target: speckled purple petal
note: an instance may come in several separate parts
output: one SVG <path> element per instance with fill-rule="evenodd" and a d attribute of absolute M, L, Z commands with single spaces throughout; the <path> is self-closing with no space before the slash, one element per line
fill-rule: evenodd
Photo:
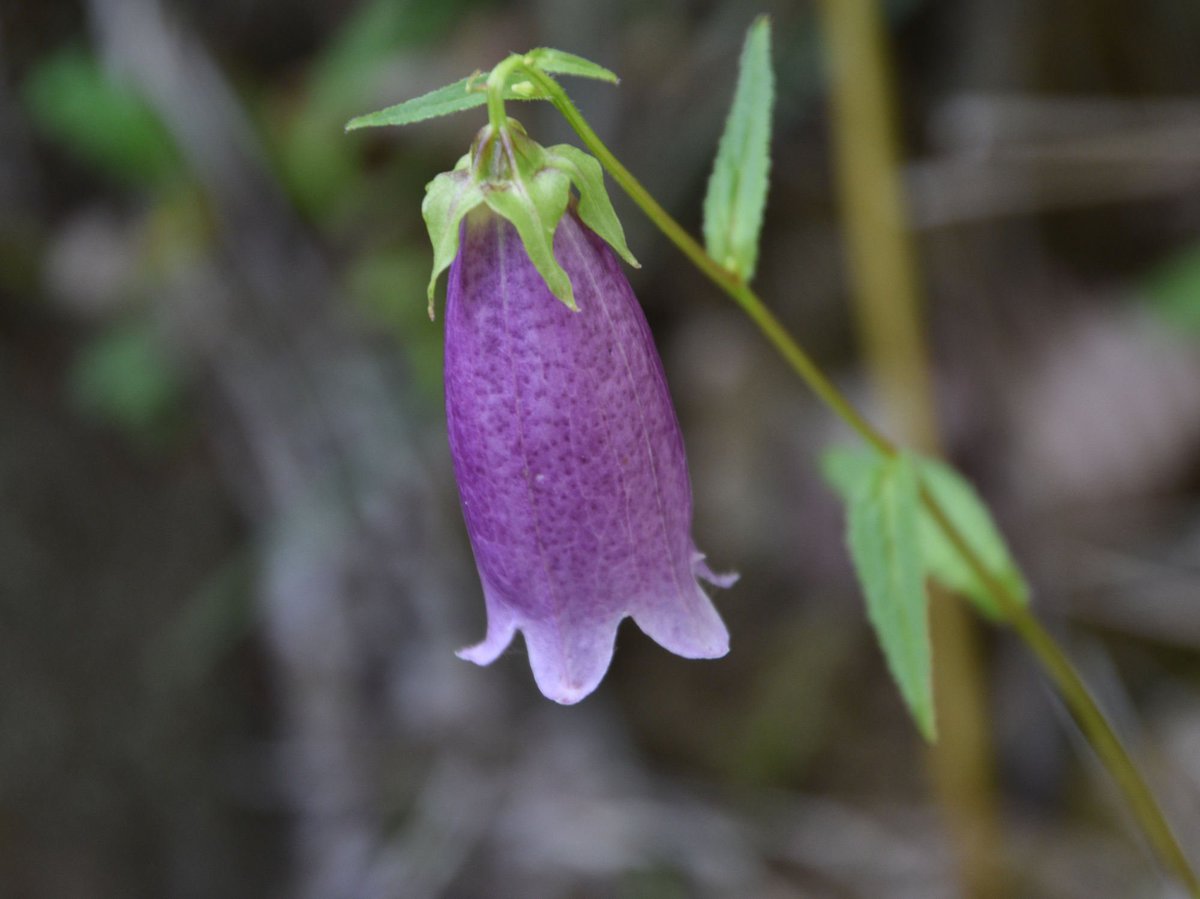
<path fill-rule="evenodd" d="M 572 280 L 580 312 L 573 313 L 549 293 L 509 222 L 479 209 L 464 224 L 461 250 L 451 269 L 446 314 L 445 384 L 449 437 L 464 514 L 484 590 L 489 624 L 484 642 L 461 651 L 459 656 L 485 666 L 505 650 L 518 629 L 524 634 L 535 679 L 544 695 L 561 703 L 575 703 L 595 689 L 610 664 L 618 624 L 628 615 L 662 647 L 687 658 L 715 658 L 728 652 L 728 631 L 697 581 L 697 574 L 724 587 L 732 580 L 711 574 L 691 539 L 692 500 L 682 438 L 657 353 L 641 309 L 612 251 L 568 210 L 556 232 L 555 255 Z"/>

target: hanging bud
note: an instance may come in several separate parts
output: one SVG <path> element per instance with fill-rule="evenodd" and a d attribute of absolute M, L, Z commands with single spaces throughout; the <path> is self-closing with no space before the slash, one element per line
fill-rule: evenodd
<path fill-rule="evenodd" d="M 432 182 L 425 210 L 435 248 L 435 280 L 442 260 L 452 255 L 446 313 L 445 392 L 450 445 L 466 523 L 484 591 L 488 617 L 487 638 L 459 655 L 478 664 L 489 664 L 523 631 L 536 682 L 547 698 L 574 703 L 595 689 L 610 664 L 617 627 L 626 616 L 666 649 L 688 658 L 715 658 L 728 652 L 728 632 L 696 576 L 726 587 L 736 578 L 713 576 L 691 540 L 692 499 L 682 437 L 647 323 L 611 245 L 632 262 L 603 186 L 599 163 L 572 147 L 541 148 L 511 126 L 509 141 L 485 128 L 466 162 Z M 567 196 L 570 182 L 581 192 L 578 204 Z"/>

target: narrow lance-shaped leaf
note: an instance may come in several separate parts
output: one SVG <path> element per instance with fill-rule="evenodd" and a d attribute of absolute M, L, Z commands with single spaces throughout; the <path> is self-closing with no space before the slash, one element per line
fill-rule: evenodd
<path fill-rule="evenodd" d="M 451 114 L 486 105 L 486 93 L 476 88 L 482 86 L 486 79 L 484 75 L 476 74 L 385 109 L 353 118 L 346 125 L 346 131 L 369 127 L 406 125 Z M 505 92 L 505 99 L 512 100 L 541 99 L 535 92 L 531 92 L 528 84 L 518 85 L 509 85 Z"/>
<path fill-rule="evenodd" d="M 889 667 L 922 735 L 933 742 L 936 734 L 932 680 L 932 655 L 928 616 L 928 598 L 924 586 L 918 525 L 919 491 L 915 464 L 906 454 L 890 458 L 880 457 L 864 481 L 854 490 L 848 506 L 848 544 L 866 599 L 868 616 L 876 632 Z"/>
<path fill-rule="evenodd" d="M 916 460 L 920 481 L 995 580 L 1008 588 L 1019 601 L 1028 603 L 1029 589 L 989 511 L 970 484 L 950 466 L 930 458 L 921 457 Z M 994 619 L 1003 618 L 990 591 L 944 533 L 935 518 L 922 502 L 919 512 L 919 532 L 924 575 L 972 601 L 982 613 Z M 826 452 L 821 463 L 824 477 L 847 501 L 883 457 L 871 448 L 840 448 Z"/>
<path fill-rule="evenodd" d="M 477 73 L 453 83 L 393 106 L 354 118 L 346 126 L 347 131 L 368 127 L 406 125 L 479 107 L 486 105 L 486 93 L 480 89 L 486 81 L 486 73 Z M 550 48 L 537 48 L 526 53 L 523 58 L 526 65 L 535 66 L 545 72 L 590 78 L 615 84 L 619 81 L 615 73 L 582 57 Z M 532 100 L 545 98 L 536 86 L 516 72 L 504 92 L 505 100 Z"/>
<path fill-rule="evenodd" d="M 748 31 L 740 60 L 738 80 L 732 105 L 720 143 L 704 204 L 704 234 L 707 252 L 718 264 L 749 282 L 757 264 L 758 245 L 767 193 L 769 169 L 769 147 L 774 88 L 770 56 L 770 20 L 764 16 L 757 19 Z"/>
<path fill-rule="evenodd" d="M 1023 603 L 1028 603 L 1029 590 L 988 510 L 969 483 L 948 465 L 932 459 L 922 458 L 919 462 L 920 479 L 927 490 L 992 575 Z M 946 536 L 932 515 L 922 508 L 920 532 L 923 559 L 928 574 L 948 588 L 967 597 L 985 614 L 995 620 L 1003 617 L 987 587 Z"/>
<path fill-rule="evenodd" d="M 356 117 L 345 126 L 347 131 L 365 127 L 404 125 L 450 114 L 485 105 L 486 97 L 483 92 L 472 90 L 470 85 L 479 79 L 474 76 L 465 78 L 417 97 L 378 111 Z"/>
<path fill-rule="evenodd" d="M 551 48 L 535 48 L 524 55 L 524 61 L 548 73 L 568 75 L 589 78 L 615 84 L 619 81 L 617 75 L 610 70 L 580 56 Z"/>

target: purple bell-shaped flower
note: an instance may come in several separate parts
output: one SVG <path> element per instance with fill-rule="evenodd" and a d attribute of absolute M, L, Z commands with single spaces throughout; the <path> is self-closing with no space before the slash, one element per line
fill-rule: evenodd
<path fill-rule="evenodd" d="M 506 649 L 517 630 L 523 632 L 536 682 L 547 698 L 574 704 L 596 688 L 610 664 L 618 625 L 627 616 L 664 648 L 687 658 L 716 658 L 728 652 L 728 632 L 696 576 L 726 587 L 736 576 L 714 577 L 691 539 L 692 497 L 680 428 L 647 323 L 614 251 L 582 221 L 573 201 L 550 230 L 550 259 L 534 262 L 517 225 L 498 212 L 487 195 L 496 185 L 484 182 L 480 201 L 469 212 L 455 205 L 462 236 L 450 270 L 445 329 L 445 388 L 449 437 L 462 506 L 486 600 L 488 623 L 485 640 L 458 653 L 467 660 L 487 665 Z M 521 134 L 525 152 L 544 164 L 529 171 L 530 182 L 554 169 L 545 159 L 566 148 L 540 149 Z M 565 276 L 571 292 L 560 302 L 543 272 L 551 264 Z M 596 219 L 597 200 L 582 191 L 580 207 Z M 627 255 L 618 225 L 614 244 Z"/>

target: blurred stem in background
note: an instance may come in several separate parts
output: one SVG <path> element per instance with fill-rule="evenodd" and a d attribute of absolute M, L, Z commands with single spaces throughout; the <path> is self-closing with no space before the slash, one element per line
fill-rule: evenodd
<path fill-rule="evenodd" d="M 1146 838 L 1166 868 L 1175 874 L 1191 896 L 1200 899 L 1200 882 L 1146 782 L 1065 652 L 1020 599 L 995 577 L 927 489 L 920 490 L 922 504 L 967 566 L 985 587 L 1001 613 L 1001 617 L 1025 643 L 1054 684 L 1090 744 L 1121 789 Z M 795 373 L 841 418 L 872 447 L 892 457 L 901 451 L 865 418 L 823 372 L 745 281 L 725 269 L 675 220 L 603 143 L 560 85 L 534 65 L 520 68 L 544 93 L 610 175 L 649 218 L 694 265 L 741 307 Z"/>
<path fill-rule="evenodd" d="M 827 49 L 833 153 L 848 252 L 855 315 L 872 385 L 882 398 L 885 418 L 901 442 L 931 456 L 941 454 L 934 390 L 923 326 L 921 286 L 897 165 L 899 157 L 884 23 L 877 0 L 820 0 L 820 10 Z M 931 583 L 930 623 L 934 663 L 934 692 L 940 737 L 930 752 L 931 773 L 946 825 L 955 846 L 963 894 L 971 899 L 993 899 L 1007 894 L 998 849 L 1002 845 L 996 814 L 994 762 L 976 628 L 964 605 Z"/>

